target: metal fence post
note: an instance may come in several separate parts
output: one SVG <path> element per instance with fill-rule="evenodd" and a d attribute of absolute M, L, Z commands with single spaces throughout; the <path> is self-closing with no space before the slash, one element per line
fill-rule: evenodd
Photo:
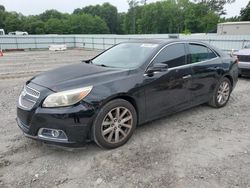
<path fill-rule="evenodd" d="M 242 48 L 246 47 L 245 46 L 245 44 L 246 40 L 243 40 L 242 43 Z"/>
<path fill-rule="evenodd" d="M 92 48 L 94 51 L 94 37 L 92 37 Z"/>
<path fill-rule="evenodd" d="M 103 50 L 105 50 L 105 39 L 103 37 Z"/>
<path fill-rule="evenodd" d="M 36 50 L 38 48 L 37 43 L 37 39 L 38 38 L 34 37 L 35 45 Z"/>
<path fill-rule="evenodd" d="M 16 45 L 16 49 L 19 49 L 18 43 L 17 36 L 15 37 Z"/>

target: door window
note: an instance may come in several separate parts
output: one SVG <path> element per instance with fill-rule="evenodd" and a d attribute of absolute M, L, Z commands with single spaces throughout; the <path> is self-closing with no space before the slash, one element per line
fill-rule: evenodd
<path fill-rule="evenodd" d="M 177 67 L 178 66 L 185 65 L 186 63 L 186 55 L 185 48 L 184 44 L 180 43 L 176 44 L 175 44 L 168 46 L 161 51 L 157 56 L 154 61 L 154 65 L 156 63 L 160 63 L 167 64 L 169 68 Z"/>
<path fill-rule="evenodd" d="M 190 55 L 191 63 L 195 63 L 203 61 L 206 61 L 214 58 L 217 57 L 215 53 L 210 49 L 205 46 L 198 44 L 189 44 Z"/>

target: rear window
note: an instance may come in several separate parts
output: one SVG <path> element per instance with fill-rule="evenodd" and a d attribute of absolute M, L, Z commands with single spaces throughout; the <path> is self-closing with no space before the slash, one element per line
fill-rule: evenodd
<path fill-rule="evenodd" d="M 189 48 L 190 54 L 189 54 L 191 58 L 191 63 L 195 63 L 203 61 L 206 61 L 217 57 L 217 56 L 212 50 L 205 46 L 198 44 L 189 44 Z"/>

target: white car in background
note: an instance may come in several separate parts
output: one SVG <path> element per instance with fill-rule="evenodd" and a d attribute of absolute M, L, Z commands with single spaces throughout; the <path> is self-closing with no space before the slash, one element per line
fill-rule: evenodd
<path fill-rule="evenodd" d="M 5 33 L 4 29 L 0 29 L 0 35 L 5 35 Z"/>
<path fill-rule="evenodd" d="M 247 48 L 239 50 L 240 51 L 234 52 L 234 55 L 237 56 L 238 60 L 239 75 L 242 76 L 250 76 L 250 46 L 247 47 Z"/>
<path fill-rule="evenodd" d="M 14 31 L 16 32 L 9 32 L 8 35 L 28 35 L 28 32 L 18 31 Z"/>

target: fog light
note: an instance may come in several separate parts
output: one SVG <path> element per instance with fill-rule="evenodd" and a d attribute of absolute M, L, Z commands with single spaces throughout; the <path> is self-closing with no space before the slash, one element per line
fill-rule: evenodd
<path fill-rule="evenodd" d="M 68 139 L 64 131 L 55 129 L 54 129 L 43 128 L 39 129 L 38 133 L 38 137 L 42 139 L 47 140 L 67 141 Z"/>

